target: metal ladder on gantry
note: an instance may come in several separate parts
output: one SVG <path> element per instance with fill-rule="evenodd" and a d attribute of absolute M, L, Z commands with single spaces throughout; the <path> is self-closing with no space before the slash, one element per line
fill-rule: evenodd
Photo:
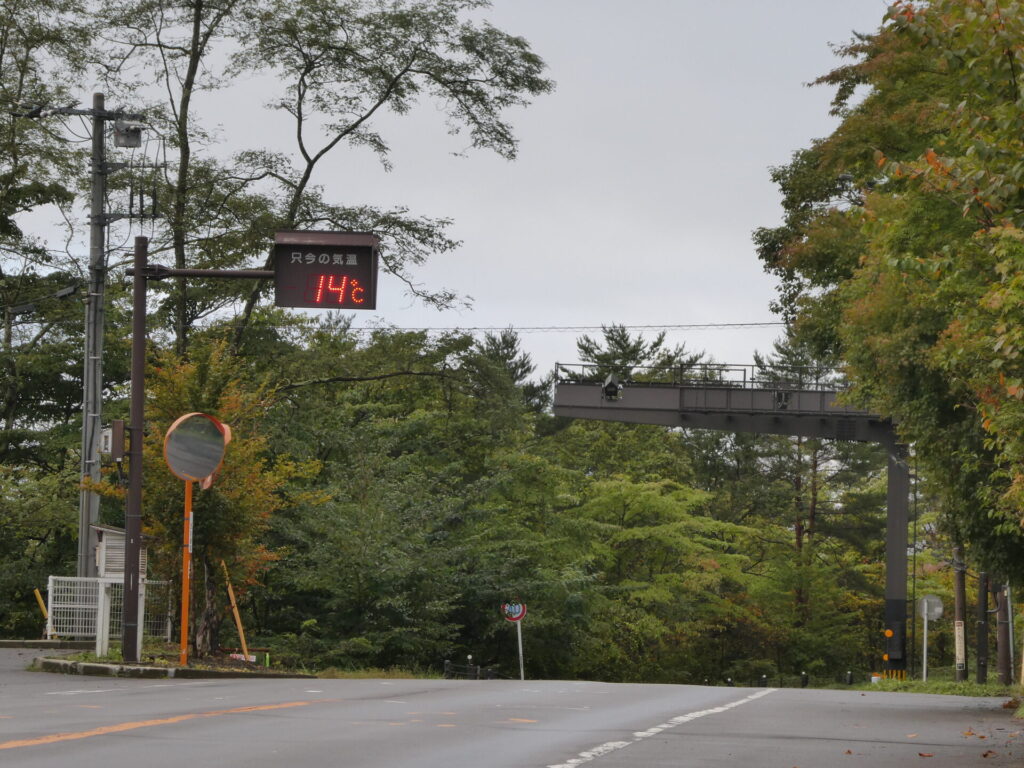
<path fill-rule="evenodd" d="M 754 366 L 703 365 L 685 369 L 628 369 L 639 380 L 605 374 L 600 367 L 587 365 L 559 366 L 554 399 L 554 415 L 563 417 L 676 427 L 879 443 L 888 449 L 885 606 L 884 611 L 886 650 L 883 660 L 886 672 L 897 678 L 906 675 L 907 570 L 909 470 L 905 458 L 905 446 L 898 443 L 891 422 L 874 414 L 838 403 L 839 385 L 808 370 L 762 373 Z"/>

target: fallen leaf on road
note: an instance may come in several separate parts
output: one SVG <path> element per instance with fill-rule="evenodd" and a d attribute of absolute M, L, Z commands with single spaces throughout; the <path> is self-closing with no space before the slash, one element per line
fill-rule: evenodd
<path fill-rule="evenodd" d="M 976 735 L 974 731 L 970 728 L 962 733 L 966 737 L 972 736 Z"/>
<path fill-rule="evenodd" d="M 852 751 L 853 750 L 847 749 L 844 753 L 844 754 L 851 755 L 853 754 Z"/>
<path fill-rule="evenodd" d="M 983 758 L 987 758 L 991 757 L 996 756 L 999 754 L 991 750 L 987 750 L 981 755 Z"/>
<path fill-rule="evenodd" d="M 913 733 L 911 734 L 907 734 L 907 738 L 915 738 L 919 735 L 917 733 Z"/>
<path fill-rule="evenodd" d="M 920 752 L 922 753 L 918 753 L 920 757 L 934 757 L 934 753 L 926 753 Z"/>

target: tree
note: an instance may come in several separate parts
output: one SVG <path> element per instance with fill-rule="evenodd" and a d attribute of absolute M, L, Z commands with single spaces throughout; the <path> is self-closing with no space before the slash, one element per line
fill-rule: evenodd
<path fill-rule="evenodd" d="M 109 85 L 123 89 L 130 70 L 156 79 L 166 91 L 166 103 L 153 109 L 154 119 L 165 124 L 178 157 L 176 171 L 168 173 L 162 197 L 169 212 L 167 231 L 156 239 L 152 252 L 173 251 L 175 266 L 234 266 L 265 258 L 267 240 L 276 229 L 324 229 L 372 231 L 382 236 L 381 257 L 384 270 L 401 279 L 420 300 L 444 308 L 458 299 L 450 292 L 418 286 L 411 270 L 432 255 L 448 251 L 459 245 L 446 235 L 449 220 L 414 216 L 400 206 L 388 208 L 328 200 L 316 182 L 317 171 L 339 146 L 371 149 L 389 169 L 390 148 L 379 124 L 383 114 L 406 114 L 420 101 L 433 101 L 445 115 L 451 133 L 467 132 L 472 148 L 489 149 L 510 160 L 516 156 L 516 140 L 505 113 L 552 89 L 552 83 L 543 77 L 544 64 L 525 41 L 472 18 L 489 4 L 483 0 L 379 3 L 372 0 L 320 0 L 299 5 L 271 0 L 230 0 L 226 3 L 118 2 L 109 3 L 104 16 L 115 42 L 105 52 Z M 250 149 L 232 152 L 230 159 L 197 159 L 192 147 L 213 141 L 194 120 L 194 99 L 201 91 L 223 88 L 230 78 L 241 74 L 271 77 L 286 88 L 266 106 L 291 116 L 295 145 L 293 154 Z M 237 350 L 257 304 L 267 291 L 266 280 L 240 295 L 236 286 L 187 288 L 179 279 L 170 297 L 177 350 L 184 353 L 189 322 L 219 308 L 229 299 L 245 298 L 231 346 Z M 228 56 L 215 56 L 215 47 L 227 48 Z"/>
<path fill-rule="evenodd" d="M 36 258 L 45 258 L 45 252 L 22 230 L 17 221 L 19 215 L 46 206 L 66 207 L 74 197 L 74 186 L 66 181 L 74 177 L 80 154 L 39 118 L 46 107 L 66 100 L 76 78 L 82 75 L 91 31 L 90 24 L 79 24 L 85 8 L 74 0 L 7 0 L 0 23 L 0 99 L 3 109 L 0 115 L 0 249 L 5 261 L 12 256 L 25 256 L 30 249 Z"/>
<path fill-rule="evenodd" d="M 614 325 L 602 326 L 602 340 L 596 340 L 585 334 L 577 340 L 578 353 L 582 362 L 594 367 L 596 377 L 601 378 L 613 373 L 623 379 L 633 378 L 648 380 L 671 376 L 673 370 L 683 372 L 695 366 L 703 360 L 704 353 L 688 353 L 683 345 L 668 347 L 665 342 L 665 332 L 661 332 L 652 341 L 645 340 L 640 333 L 634 338 L 625 326 Z"/>
<path fill-rule="evenodd" d="M 855 386 L 848 398 L 894 420 L 903 440 L 914 443 L 920 467 L 940 489 L 948 530 L 973 542 L 974 555 L 993 569 L 1018 571 L 1021 512 L 1010 493 L 1013 463 L 1001 451 L 1001 423 L 990 417 L 989 405 L 1013 396 L 1016 377 L 1001 372 L 1008 360 L 1002 349 L 1015 346 L 999 329 L 1010 329 L 990 309 L 1013 306 L 1001 292 L 1014 273 L 1012 231 L 1020 197 L 1015 96 L 1019 53 L 1011 41 L 1019 38 L 1017 4 L 992 0 L 962 3 L 938 0 L 929 4 L 895 3 L 878 33 L 858 39 L 842 52 L 858 60 L 818 80 L 838 87 L 835 112 L 844 119 L 838 129 L 775 176 L 787 194 L 785 227 L 756 233 L 763 261 L 787 281 L 782 304 L 794 314 L 796 332 L 843 365 Z M 843 205 L 828 180 L 843 178 L 860 192 L 853 205 Z M 856 86 L 871 88 L 860 104 L 849 102 Z"/>
<path fill-rule="evenodd" d="M 292 460 L 286 456 L 270 456 L 266 438 L 260 434 L 261 423 L 274 398 L 271 389 L 247 377 L 239 361 L 227 354 L 223 344 L 194 349 L 192 360 L 183 361 L 167 351 L 149 377 L 147 410 L 151 428 L 145 446 L 146 473 L 145 530 L 152 538 L 153 561 L 160 575 L 175 577 L 180 573 L 180 525 L 183 500 L 180 482 L 170 472 L 163 461 L 163 438 L 172 421 L 189 412 L 206 412 L 231 426 L 233 437 L 212 488 L 197 493 L 194 503 L 194 562 L 201 571 L 202 601 L 195 618 L 194 637 L 196 655 L 204 656 L 216 649 L 224 602 L 220 566 L 222 559 L 242 584 L 252 582 L 278 556 L 262 540 L 273 513 L 306 499 L 292 483 L 316 473 L 317 462 Z"/>

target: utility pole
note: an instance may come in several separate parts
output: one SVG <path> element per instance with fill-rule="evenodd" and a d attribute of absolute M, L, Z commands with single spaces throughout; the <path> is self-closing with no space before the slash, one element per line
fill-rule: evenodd
<path fill-rule="evenodd" d="M 77 576 L 96 576 L 96 563 L 90 555 L 94 545 L 91 526 L 99 521 L 99 495 L 89 488 L 100 482 L 99 444 L 101 431 L 102 395 L 102 363 L 105 310 L 106 229 L 107 223 L 104 210 L 106 190 L 105 122 L 106 118 L 104 94 L 93 94 L 92 117 L 91 192 L 90 209 L 90 245 L 87 295 L 85 305 L 85 336 L 81 449 L 81 471 L 82 485 L 80 490 Z"/>
<path fill-rule="evenodd" d="M 77 576 L 96 576 L 96 565 L 92 553 L 95 544 L 90 526 L 99 521 L 99 496 L 90 488 L 100 481 L 100 443 L 102 428 L 102 361 L 105 318 L 106 252 L 106 233 L 108 224 L 116 219 L 156 217 L 156 212 L 148 216 L 140 209 L 139 214 L 129 213 L 108 214 L 105 210 L 106 180 L 110 171 L 126 167 L 121 163 L 106 163 L 105 131 L 107 121 L 142 121 L 143 115 L 106 110 L 104 94 L 96 93 L 90 109 L 63 107 L 50 108 L 38 105 L 17 116 L 29 118 L 43 118 L 55 115 L 73 115 L 90 117 L 92 121 L 92 143 L 90 177 L 90 246 L 85 316 L 81 452 L 81 480 L 77 560 Z M 115 145 L 125 147 L 141 146 L 141 127 L 118 123 L 115 127 Z"/>
<path fill-rule="evenodd" d="M 954 621 L 955 643 L 957 650 L 963 648 L 963 658 L 956 658 L 954 677 L 955 681 L 960 682 L 966 681 L 968 674 L 967 670 L 966 647 L 964 632 L 966 617 L 966 565 L 963 559 L 963 549 L 961 545 L 953 546 L 954 596 Z"/>
<path fill-rule="evenodd" d="M 81 479 L 77 560 L 77 576 L 96 576 L 96 565 L 92 553 L 94 545 L 90 526 L 99 520 L 99 496 L 89 488 L 100 481 L 99 451 L 101 435 L 103 338 L 105 313 L 106 227 L 112 220 L 133 216 L 122 214 L 108 215 L 105 211 L 106 179 L 109 172 L 125 165 L 106 163 L 105 126 L 110 120 L 143 120 L 143 115 L 106 111 L 104 94 L 96 93 L 90 109 L 21 104 L 27 111 L 13 114 L 18 117 L 40 119 L 56 115 L 72 115 L 90 117 L 92 121 L 92 137 L 90 177 L 90 248 L 85 312 L 81 452 Z M 115 132 L 117 146 L 135 147 L 141 144 L 139 127 L 122 126 L 124 130 Z"/>
<path fill-rule="evenodd" d="M 133 259 L 133 305 L 130 379 L 131 383 L 129 435 L 129 476 L 125 509 L 125 563 L 123 583 L 122 632 L 122 657 L 127 662 L 138 662 L 141 636 L 139 617 L 140 580 L 145 575 L 140 573 L 142 496 L 143 484 L 144 397 L 145 375 L 146 325 L 146 280 L 148 253 L 148 239 L 140 236 L 135 239 Z"/>

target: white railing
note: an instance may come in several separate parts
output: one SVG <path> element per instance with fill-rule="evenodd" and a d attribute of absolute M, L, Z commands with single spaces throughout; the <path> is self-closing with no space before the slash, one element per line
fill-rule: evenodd
<path fill-rule="evenodd" d="M 109 639 L 120 637 L 122 627 L 123 579 L 115 577 L 70 577 L 50 576 L 48 582 L 48 599 L 47 638 L 97 638 L 97 655 L 102 656 L 109 650 Z M 144 636 L 157 637 L 170 641 L 173 624 L 173 607 L 169 594 L 170 584 L 165 581 L 150 581 L 142 579 L 140 593 L 140 615 L 143 619 L 140 640 Z"/>

